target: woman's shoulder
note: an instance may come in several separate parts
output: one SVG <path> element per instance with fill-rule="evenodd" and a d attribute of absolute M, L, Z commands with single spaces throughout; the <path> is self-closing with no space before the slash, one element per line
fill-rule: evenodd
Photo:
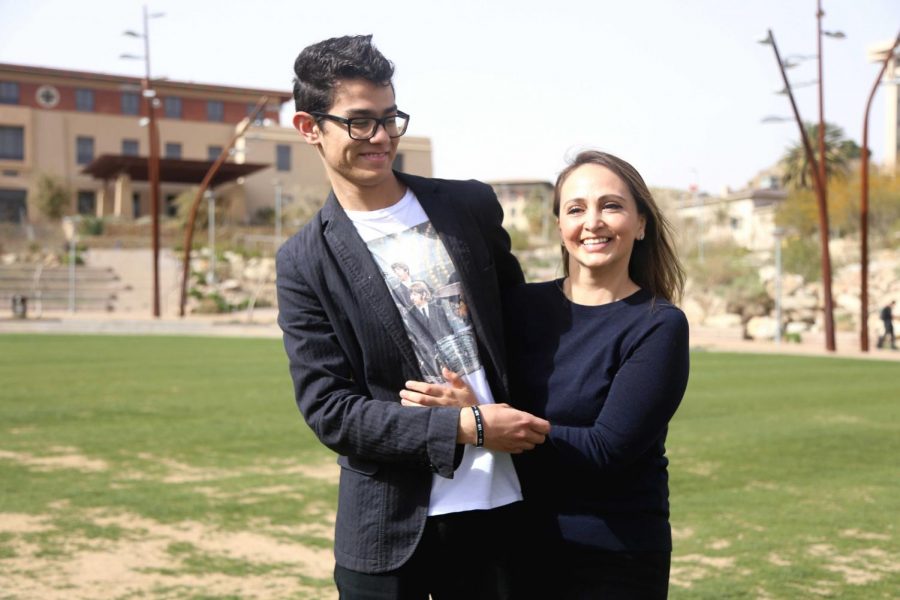
<path fill-rule="evenodd" d="M 642 300 L 632 308 L 638 312 L 640 318 L 649 329 L 663 329 L 668 331 L 687 334 L 689 325 L 686 315 L 679 307 L 667 300 L 660 298 L 653 298 L 650 294 L 646 294 Z"/>
<path fill-rule="evenodd" d="M 504 296 L 504 301 L 508 304 L 523 304 L 546 299 L 555 298 L 559 291 L 562 280 L 550 280 L 552 281 L 519 284 L 505 291 Z"/>

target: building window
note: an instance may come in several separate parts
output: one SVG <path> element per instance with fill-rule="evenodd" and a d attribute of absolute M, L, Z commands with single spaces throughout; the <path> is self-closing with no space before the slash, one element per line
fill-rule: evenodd
<path fill-rule="evenodd" d="M 220 122 L 224 120 L 224 104 L 220 101 L 207 101 L 207 120 Z"/>
<path fill-rule="evenodd" d="M 181 159 L 182 155 L 182 143 L 168 142 L 165 145 L 165 158 L 170 159 Z"/>
<path fill-rule="evenodd" d="M 87 136 L 78 136 L 76 139 L 76 163 L 82 165 L 88 164 L 94 160 L 94 138 Z"/>
<path fill-rule="evenodd" d="M 123 114 L 134 115 L 140 114 L 140 95 L 136 92 L 122 92 L 121 97 L 121 111 Z"/>
<path fill-rule="evenodd" d="M 397 171 L 403 171 L 404 165 L 404 154 L 397 153 L 394 160 L 392 164 L 392 168 Z"/>
<path fill-rule="evenodd" d="M 166 97 L 164 100 L 164 116 L 168 118 L 173 118 L 180 119 L 182 116 L 182 99 L 179 97 Z"/>
<path fill-rule="evenodd" d="M 19 104 L 20 92 L 18 83 L 14 82 L 0 81 L 0 104 Z"/>
<path fill-rule="evenodd" d="M 223 146 L 211 145 L 208 148 L 208 161 L 216 161 L 223 150 Z"/>
<path fill-rule="evenodd" d="M 139 193 L 133 191 L 132 196 L 132 214 L 133 218 L 137 218 L 141 216 L 141 197 Z"/>
<path fill-rule="evenodd" d="M 276 146 L 276 163 L 278 171 L 291 171 L 291 147 L 288 145 L 282 145 L 280 144 Z"/>
<path fill-rule="evenodd" d="M 27 191 L 23 189 L 18 189 L 0 188 L 0 222 L 27 222 Z"/>
<path fill-rule="evenodd" d="M 92 215 L 96 213 L 96 194 L 94 191 L 84 190 L 79 190 L 77 196 L 77 213 L 83 215 Z"/>
<path fill-rule="evenodd" d="M 76 89 L 75 95 L 76 103 L 76 111 L 92 112 L 94 111 L 95 103 L 94 91 L 89 89 Z"/>
<path fill-rule="evenodd" d="M 122 139 L 122 155 L 129 156 L 139 156 L 139 141 L 132 139 Z"/>
<path fill-rule="evenodd" d="M 178 205 L 176 201 L 177 196 L 173 194 L 167 194 L 165 200 L 165 215 L 169 217 L 176 217 L 178 213 Z"/>
<path fill-rule="evenodd" d="M 265 109 L 263 109 L 257 116 L 253 123 L 255 125 L 262 125 L 265 114 Z M 252 116 L 256 107 L 256 104 L 247 103 L 246 108 L 246 115 L 248 118 Z"/>
<path fill-rule="evenodd" d="M 24 127 L 12 126 L 0 126 L 0 159 L 13 160 L 24 160 Z"/>

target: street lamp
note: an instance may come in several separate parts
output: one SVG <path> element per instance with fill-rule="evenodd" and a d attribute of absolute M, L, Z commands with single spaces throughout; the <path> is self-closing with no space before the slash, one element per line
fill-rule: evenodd
<path fill-rule="evenodd" d="M 215 197 L 213 191 L 206 189 L 205 194 L 207 201 L 208 235 L 208 244 L 210 255 L 209 266 L 207 276 L 207 284 L 212 285 L 216 283 L 216 259 L 215 236 Z"/>
<path fill-rule="evenodd" d="M 872 101 L 889 63 L 900 43 L 900 34 L 899 32 L 890 50 L 886 52 L 881 68 L 869 94 L 864 114 L 862 138 L 862 148 L 860 165 L 861 173 L 860 222 L 861 268 L 861 283 L 860 302 L 861 306 L 860 319 L 860 348 L 862 352 L 869 352 L 868 323 L 868 207 L 869 193 L 868 184 L 869 160 L 868 137 L 868 122 Z"/>
<path fill-rule="evenodd" d="M 72 313 L 76 313 L 76 270 L 78 234 L 78 224 L 80 220 L 80 216 L 67 216 L 63 218 L 62 226 L 65 238 L 66 238 L 69 252 L 68 257 L 69 267 L 68 271 L 69 277 L 68 310 Z"/>
<path fill-rule="evenodd" d="M 149 32 L 149 19 L 163 17 L 164 13 L 148 13 L 148 7 L 143 5 L 143 33 L 138 33 L 132 30 L 122 32 L 125 36 L 143 39 L 144 45 L 144 55 L 121 54 L 119 58 L 132 59 L 138 59 L 143 58 L 145 65 L 145 76 L 142 82 L 142 96 L 146 99 L 149 147 L 148 160 L 148 180 L 150 188 L 152 231 L 153 298 L 153 317 L 160 318 L 159 263 L 160 227 L 159 206 L 159 136 L 155 115 L 155 109 L 158 103 L 155 91 L 150 87 L 151 78 Z"/>
<path fill-rule="evenodd" d="M 775 260 L 776 274 L 775 283 L 775 308 L 776 316 L 775 343 L 780 345 L 783 336 L 782 327 L 783 318 L 782 315 L 782 242 L 785 232 L 784 228 L 776 227 L 773 232 L 773 236 L 775 244 Z"/>
<path fill-rule="evenodd" d="M 274 180 L 275 194 L 275 252 L 277 253 L 282 241 L 282 205 L 283 201 L 282 190 L 283 192 L 282 183 L 279 179 Z"/>
<path fill-rule="evenodd" d="M 824 162 L 824 128 L 822 124 L 821 83 L 822 79 L 820 73 L 820 118 L 819 135 L 821 155 L 821 161 L 817 161 L 794 98 L 791 86 L 785 71 L 785 63 L 781 58 L 773 33 L 770 28 L 765 39 L 759 42 L 772 46 L 790 104 L 798 127 L 813 179 L 817 202 L 819 222 L 821 266 L 823 285 L 824 318 L 826 349 L 832 352 L 836 350 L 834 327 L 831 267 L 829 244 L 829 231 Z"/>

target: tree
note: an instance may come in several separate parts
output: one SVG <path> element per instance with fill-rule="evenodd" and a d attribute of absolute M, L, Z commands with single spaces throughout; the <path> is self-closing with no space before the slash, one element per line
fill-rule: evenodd
<path fill-rule="evenodd" d="M 58 179 L 52 176 L 45 174 L 41 174 L 38 179 L 35 192 L 36 200 L 39 209 L 42 214 L 49 219 L 54 220 L 59 220 L 65 213 L 67 208 L 70 204 L 71 193 L 67 187 Z"/>
<path fill-rule="evenodd" d="M 869 216 L 870 230 L 875 246 L 888 247 L 897 241 L 891 237 L 900 229 L 900 178 L 892 177 L 873 171 L 870 175 L 870 197 Z M 843 236 L 859 234 L 860 225 L 859 220 L 860 206 L 859 197 L 860 183 L 858 173 L 851 176 L 834 180 L 829 183 L 828 205 L 831 231 Z M 789 198 L 779 206 L 776 219 L 778 225 L 802 237 L 813 238 L 817 230 L 817 210 L 815 194 L 810 190 L 802 189 L 791 192 Z"/>
<path fill-rule="evenodd" d="M 846 138 L 844 132 L 838 125 L 825 123 L 825 159 L 826 175 L 827 179 L 846 177 L 850 171 L 850 164 L 853 159 L 859 158 L 861 151 L 859 146 L 853 141 Z M 785 186 L 790 189 L 813 189 L 813 183 L 805 150 L 802 142 L 798 141 L 787 149 L 780 162 L 783 173 L 782 180 Z M 818 150 L 815 142 L 818 138 L 818 124 L 806 123 L 805 128 L 818 160 Z"/>

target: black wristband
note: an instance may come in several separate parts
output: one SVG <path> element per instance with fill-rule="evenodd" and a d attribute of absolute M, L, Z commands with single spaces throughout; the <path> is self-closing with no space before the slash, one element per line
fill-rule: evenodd
<path fill-rule="evenodd" d="M 481 412 L 477 405 L 473 405 L 471 408 L 475 419 L 476 433 L 476 447 L 484 447 L 484 427 Z"/>

